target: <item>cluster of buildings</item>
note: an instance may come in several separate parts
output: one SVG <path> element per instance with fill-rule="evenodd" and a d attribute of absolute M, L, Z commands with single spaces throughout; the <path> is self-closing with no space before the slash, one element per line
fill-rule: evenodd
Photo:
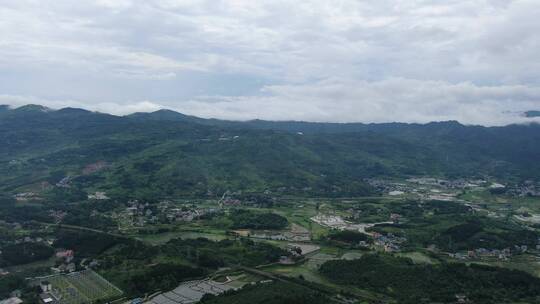
<path fill-rule="evenodd" d="M 407 182 L 416 184 L 421 185 L 432 186 L 436 186 L 449 189 L 460 189 L 475 188 L 484 186 L 488 184 L 487 180 L 477 179 L 470 180 L 468 179 L 461 179 L 449 180 L 430 177 L 422 177 L 418 178 L 411 178 L 407 179 Z"/>
<path fill-rule="evenodd" d="M 332 229 L 341 230 L 347 230 L 354 231 L 371 235 L 371 233 L 366 232 L 366 229 L 382 224 L 394 224 L 394 220 L 390 221 L 375 223 L 353 223 L 346 221 L 340 216 L 336 215 L 323 214 L 319 214 L 311 218 L 312 221 L 318 224 Z"/>
<path fill-rule="evenodd" d="M 496 258 L 500 260 L 506 260 L 512 256 L 512 251 L 508 248 L 500 250 L 499 249 L 495 249 L 477 248 L 479 249 L 470 250 L 466 252 L 461 252 L 451 253 L 447 254 L 452 258 L 462 260 L 475 259 Z"/>
<path fill-rule="evenodd" d="M 501 260 L 508 260 L 514 254 L 519 254 L 528 252 L 529 248 L 527 245 L 514 245 L 514 248 L 494 249 L 479 248 L 465 252 L 449 253 L 449 256 L 453 258 L 462 260 L 473 259 L 482 259 L 495 258 Z M 540 250 L 540 245 L 537 245 L 535 249 Z"/>
<path fill-rule="evenodd" d="M 506 193 L 513 196 L 524 197 L 532 196 L 535 197 L 540 197 L 540 183 L 532 181 L 525 181 L 524 183 L 514 186 L 510 187 L 506 189 Z"/>
<path fill-rule="evenodd" d="M 169 221 L 186 222 L 190 222 L 197 219 L 206 214 L 210 212 L 217 212 L 217 210 L 209 209 L 210 210 L 198 209 L 176 208 L 172 208 L 167 211 L 166 217 Z"/>
<path fill-rule="evenodd" d="M 385 235 L 380 233 L 374 232 L 372 236 L 374 240 L 374 246 L 382 249 L 386 252 L 400 252 L 402 244 L 408 240 L 404 237 L 400 237 L 393 234 L 389 233 Z"/>
<path fill-rule="evenodd" d="M 287 240 L 287 237 L 283 233 L 275 231 L 248 231 L 247 237 L 255 238 L 260 239 L 276 240 L 285 241 Z M 241 235 L 236 230 L 235 232 L 239 235 Z"/>
<path fill-rule="evenodd" d="M 130 201 L 127 208 L 119 215 L 116 214 L 112 216 L 116 218 L 119 217 L 127 221 L 128 226 L 144 227 L 148 223 L 155 223 L 186 222 L 190 222 L 208 214 L 219 212 L 218 208 L 201 208 L 182 206 L 184 207 L 179 207 L 167 201 L 160 202 L 157 206 L 147 203 L 143 203 L 136 201 Z"/>
<path fill-rule="evenodd" d="M 55 272 L 60 273 L 70 273 L 76 271 L 76 264 L 74 263 L 75 253 L 73 250 L 69 250 L 59 249 L 55 254 L 55 255 L 57 262 L 57 267 L 50 268 Z"/>
<path fill-rule="evenodd" d="M 51 245 L 53 244 L 55 239 L 54 238 L 46 237 L 48 238 L 41 237 L 37 237 L 25 236 L 25 237 L 14 240 L 13 244 L 32 243 L 42 243 L 47 245 Z"/>
<path fill-rule="evenodd" d="M 421 195 L 426 199 L 447 200 L 453 200 L 455 195 L 451 193 L 457 190 L 470 189 L 485 186 L 489 183 L 484 180 L 473 180 L 463 179 L 449 180 L 430 177 L 419 177 L 417 178 L 409 178 L 404 182 L 400 182 L 377 179 L 366 179 L 365 181 L 379 192 L 381 193 L 385 193 L 391 196 L 397 196 L 407 193 L 411 193 Z M 448 193 L 442 193 L 443 190 L 451 191 Z M 435 194 L 432 190 L 436 190 Z"/>
<path fill-rule="evenodd" d="M 62 188 L 69 188 L 70 186 L 71 180 L 72 182 L 72 178 L 71 176 L 67 176 L 63 178 L 58 182 L 57 181 L 56 186 Z"/>
<path fill-rule="evenodd" d="M 345 221 L 341 216 L 328 214 L 319 214 L 311 218 L 312 221 L 322 226 L 328 227 L 333 229 L 342 230 L 350 230 L 351 224 Z"/>
<path fill-rule="evenodd" d="M 148 223 L 154 223 L 158 222 L 158 218 L 148 203 L 141 203 L 136 200 L 128 202 L 128 207 L 124 211 L 119 214 L 113 213 L 112 218 L 119 218 L 123 224 L 129 226 L 144 227 Z"/>
<path fill-rule="evenodd" d="M 39 283 L 39 286 L 41 290 L 41 292 L 39 296 L 42 303 L 45 304 L 53 304 L 57 303 L 56 297 L 53 294 L 53 287 L 52 285 L 49 281 L 45 280 Z"/>
<path fill-rule="evenodd" d="M 108 200 L 109 198 L 106 194 L 105 192 L 96 192 L 93 194 L 88 194 L 88 196 L 87 196 L 89 200 Z"/>
<path fill-rule="evenodd" d="M 297 224 L 293 223 L 289 231 L 276 231 L 264 230 L 260 231 L 242 230 L 238 230 L 232 231 L 235 235 L 244 237 L 248 237 L 262 239 L 277 240 L 284 241 L 303 242 L 307 242 L 311 241 L 311 234 L 309 230 Z"/>
<path fill-rule="evenodd" d="M 388 193 L 391 195 L 398 195 L 403 194 L 410 191 L 410 187 L 407 185 L 403 183 L 377 179 L 365 179 L 366 184 L 367 183 L 381 193 Z"/>
<path fill-rule="evenodd" d="M 179 207 L 167 201 L 161 201 L 158 205 L 157 209 L 157 213 L 163 218 L 170 222 L 176 221 L 183 222 L 189 222 L 194 220 L 208 213 L 217 212 L 217 209 L 201 209 L 193 207 L 188 207 L 184 206 L 179 208 Z"/>
<path fill-rule="evenodd" d="M 14 197 L 16 201 L 21 202 L 29 201 L 33 200 L 37 200 L 41 199 L 37 193 L 33 192 L 25 192 L 21 193 L 18 193 L 13 196 Z"/>
<path fill-rule="evenodd" d="M 503 192 L 508 195 L 520 197 L 533 196 L 540 196 L 540 183 L 531 180 L 515 185 L 505 185 L 498 183 L 489 182 L 485 180 L 477 179 L 470 180 L 468 179 L 464 179 L 448 180 L 429 177 L 424 177 L 420 178 L 411 178 L 406 181 L 410 183 L 425 186 L 436 187 L 440 189 L 455 190 L 474 189 L 472 188 L 484 187 L 493 192 Z M 422 187 L 411 189 L 411 187 L 405 184 L 395 183 L 378 180 L 369 180 L 370 184 L 383 192 L 401 191 L 404 192 L 421 192 Z"/>
<path fill-rule="evenodd" d="M 60 223 L 66 217 L 67 213 L 67 212 L 60 210 L 51 210 L 53 209 L 49 210 L 49 216 L 52 217 L 55 223 Z"/>
<path fill-rule="evenodd" d="M 158 205 L 157 211 L 158 209 L 159 214 L 163 215 L 166 220 L 170 222 L 190 222 L 199 218 L 205 215 L 212 214 L 220 211 L 216 208 L 196 208 L 194 205 L 190 207 L 185 206 L 179 207 L 170 203 L 166 201 L 161 201 Z"/>

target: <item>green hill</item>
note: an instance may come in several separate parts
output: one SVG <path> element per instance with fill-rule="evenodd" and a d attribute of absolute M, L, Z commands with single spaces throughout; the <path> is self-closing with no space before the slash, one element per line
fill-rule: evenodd
<path fill-rule="evenodd" d="M 231 122 L 181 116 L 165 111 L 153 119 L 146 119 L 144 114 L 122 117 L 70 108 L 53 111 L 37 106 L 26 106 L 18 109 L 0 111 L 0 172 L 0 190 L 11 192 L 21 191 L 46 182 L 53 185 L 66 176 L 71 176 L 72 191 L 103 190 L 114 195 L 133 197 L 149 197 L 221 195 L 225 190 L 251 192 L 270 191 L 274 193 L 322 196 L 347 196 L 372 194 L 372 189 L 362 181 L 365 177 L 427 175 L 452 177 L 489 175 L 508 180 L 540 177 L 540 125 L 515 125 L 489 128 L 477 126 L 465 126 L 455 122 L 445 122 L 425 124 L 353 124 L 340 131 L 336 128 L 341 124 L 297 123 L 304 126 L 300 134 L 289 123 L 271 122 Z M 106 169 L 88 172 L 85 168 L 96 163 L 104 163 Z M 183 118 L 178 120 L 162 119 L 171 116 Z"/>

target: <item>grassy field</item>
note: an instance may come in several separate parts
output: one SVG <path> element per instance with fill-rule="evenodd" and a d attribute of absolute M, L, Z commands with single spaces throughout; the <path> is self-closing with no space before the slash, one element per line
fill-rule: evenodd
<path fill-rule="evenodd" d="M 459 198 L 475 203 L 486 204 L 489 210 L 497 211 L 503 208 L 509 207 L 513 210 L 516 210 L 522 208 L 528 209 L 531 212 L 536 213 L 540 213 L 540 198 L 536 197 L 513 197 L 502 195 L 492 195 L 489 191 L 483 190 L 476 190 L 472 191 L 468 191 L 461 195 Z"/>
<path fill-rule="evenodd" d="M 495 266 L 519 270 L 527 272 L 540 278 L 540 258 L 533 255 L 525 254 L 523 255 L 518 255 L 513 257 L 508 261 L 497 261 L 486 263 L 493 266 Z"/>
<path fill-rule="evenodd" d="M 120 297 L 123 292 L 96 273 L 90 270 L 86 270 L 84 271 L 63 275 L 58 275 L 49 277 L 45 279 L 50 282 L 53 288 L 53 294 L 58 298 L 60 303 L 65 304 L 72 304 L 93 303 L 102 300 L 109 300 Z"/>

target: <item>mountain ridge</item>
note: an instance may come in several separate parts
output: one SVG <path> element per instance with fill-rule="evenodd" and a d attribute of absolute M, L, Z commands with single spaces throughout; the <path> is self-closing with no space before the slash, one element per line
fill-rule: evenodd
<path fill-rule="evenodd" d="M 319 122 L 288 120 L 278 120 L 278 121 L 255 119 L 242 121 L 218 119 L 216 118 L 202 118 L 197 116 L 184 114 L 170 109 L 161 109 L 151 112 L 137 112 L 126 115 L 116 115 L 86 110 L 87 109 L 68 107 L 55 110 L 39 105 L 30 104 L 11 109 L 8 105 L 0 105 L 0 113 L 5 114 L 20 112 L 36 112 L 57 114 L 70 112 L 80 114 L 97 114 L 127 118 L 138 121 L 170 121 L 196 123 L 203 125 L 222 127 L 248 128 L 268 130 L 274 130 L 291 132 L 326 133 L 330 133 L 353 132 L 407 127 L 412 128 L 425 126 L 436 127 L 460 126 L 492 128 L 505 127 L 515 125 L 534 125 L 540 123 L 533 121 L 521 124 L 510 124 L 503 126 L 466 125 L 456 120 L 440 121 L 433 121 L 425 123 L 405 122 L 388 122 L 376 123 L 354 122 Z M 526 116 L 532 118 L 537 111 L 527 111 Z"/>
<path fill-rule="evenodd" d="M 419 176 L 438 176 L 444 178 L 476 177 L 481 178 L 491 176 L 507 181 L 540 178 L 540 125 L 511 125 L 503 127 L 466 126 L 454 121 L 425 124 L 390 123 L 386 124 L 358 124 L 345 129 L 332 125 L 320 125 L 225 123 L 221 121 L 179 121 L 132 118 L 74 109 L 45 112 L 38 107 L 27 107 L 25 111 L 9 111 L 0 113 L 0 172 L 7 172 L 0 177 L 3 192 L 26 191 L 44 182 L 55 185 L 65 176 L 75 176 L 73 189 L 83 192 L 100 190 L 117 197 L 200 196 L 221 194 L 227 190 L 251 192 L 280 191 L 284 193 L 321 196 L 341 196 L 370 194 L 372 190 L 363 180 L 367 178 L 385 178 Z M 81 174 L 85 167 L 98 162 L 109 164 L 106 170 L 87 176 Z M 168 111 L 157 114 L 176 115 Z"/>

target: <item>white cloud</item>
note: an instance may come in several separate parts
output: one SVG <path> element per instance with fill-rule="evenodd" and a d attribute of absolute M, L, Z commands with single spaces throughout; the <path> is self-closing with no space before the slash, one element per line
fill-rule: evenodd
<path fill-rule="evenodd" d="M 0 102 L 16 106 L 32 103 L 42 104 L 56 109 L 68 106 L 75 106 L 97 111 L 123 115 L 135 112 L 149 112 L 164 108 L 168 108 L 187 114 L 208 118 L 216 118 L 232 120 L 248 120 L 256 118 L 270 120 L 297 120 L 323 122 L 409 122 L 426 123 L 432 121 L 441 121 L 456 120 L 466 124 L 495 125 L 504 125 L 514 123 L 540 122 L 540 118 L 526 118 L 521 114 L 525 111 L 537 108 L 540 98 L 540 88 L 520 85 L 488 86 L 478 86 L 471 83 L 462 83 L 454 84 L 438 81 L 425 81 L 397 78 L 372 82 L 338 79 L 326 80 L 306 85 L 281 85 L 265 86 L 260 95 L 246 96 L 206 96 L 179 103 L 171 102 L 160 103 L 151 101 L 119 103 L 96 103 L 67 100 L 63 101 L 45 100 L 33 97 L 9 96 L 0 96 Z"/>
<path fill-rule="evenodd" d="M 293 120 L 351 122 L 422 122 L 456 120 L 466 124 L 499 125 L 540 121 L 521 117 L 519 113 L 538 107 L 540 99 L 540 89 L 519 85 L 495 86 L 478 86 L 471 83 L 462 83 L 454 84 L 438 81 L 424 81 L 395 78 L 381 81 L 373 82 L 333 79 L 307 85 L 285 85 L 269 86 L 264 88 L 265 96 L 217 97 L 207 100 L 193 100 L 175 108 L 180 111 L 205 117 L 215 117 L 228 119 L 245 120 L 255 117 L 270 120 Z"/>
<path fill-rule="evenodd" d="M 540 20 L 540 6 L 536 0 L 366 1 L 347 0 L 329 1 L 316 0 L 298 1 L 272 0 L 130 0 L 70 1 L 0 0 L 0 95 L 37 96 L 43 100 L 87 100 L 85 107 L 107 109 L 106 104 L 132 105 L 145 100 L 200 114 L 232 118 L 310 119 L 336 121 L 417 121 L 457 119 L 473 123 L 496 124 L 521 121 L 501 112 L 540 108 L 537 91 L 540 87 Z M 214 96 L 219 101 L 208 104 L 202 96 Z"/>
<path fill-rule="evenodd" d="M 165 106 L 148 101 L 132 102 L 124 104 L 105 102 L 100 103 L 69 100 L 51 100 L 28 96 L 0 95 L 0 104 L 8 105 L 12 108 L 14 108 L 29 104 L 36 104 L 43 105 L 52 109 L 56 110 L 67 107 L 83 108 L 91 111 L 95 111 L 103 113 L 108 113 L 116 115 L 125 115 L 137 112 L 150 112 L 165 108 Z"/>

